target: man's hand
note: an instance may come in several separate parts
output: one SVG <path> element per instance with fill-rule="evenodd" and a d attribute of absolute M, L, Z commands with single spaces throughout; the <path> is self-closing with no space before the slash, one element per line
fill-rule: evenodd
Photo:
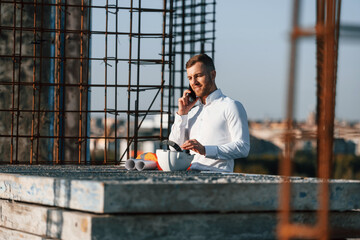
<path fill-rule="evenodd" d="M 195 101 L 191 102 L 189 100 L 189 96 L 187 96 L 188 93 L 192 93 L 191 92 L 190 90 L 185 90 L 182 97 L 178 99 L 178 112 L 176 112 L 180 115 L 184 115 L 188 114 L 188 113 L 198 100 L 199 98 L 197 97 Z"/>
<path fill-rule="evenodd" d="M 191 150 L 196 152 L 202 155 L 205 155 L 205 147 L 201 144 L 195 139 L 192 139 L 188 140 L 180 147 L 186 150 Z"/>

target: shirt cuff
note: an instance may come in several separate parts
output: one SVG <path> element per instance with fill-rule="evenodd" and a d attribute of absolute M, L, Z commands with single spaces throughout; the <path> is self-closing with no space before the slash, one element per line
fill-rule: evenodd
<path fill-rule="evenodd" d="M 180 115 L 176 113 L 175 116 L 175 121 L 173 122 L 177 123 L 182 126 L 186 125 L 188 117 L 188 115 Z"/>
<path fill-rule="evenodd" d="M 218 150 L 217 146 L 204 146 L 205 148 L 205 157 L 215 159 L 219 158 L 218 157 Z"/>

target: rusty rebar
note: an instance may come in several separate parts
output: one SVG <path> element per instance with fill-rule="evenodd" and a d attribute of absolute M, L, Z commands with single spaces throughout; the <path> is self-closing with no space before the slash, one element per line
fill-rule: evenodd
<path fill-rule="evenodd" d="M 139 121 L 138 123 L 139 117 L 138 112 L 139 108 L 140 94 L 139 96 L 140 84 L 140 68 L 141 48 L 141 38 L 138 38 L 137 45 L 137 66 L 136 91 L 135 110 L 136 110 L 135 114 L 134 125 L 134 156 L 137 156 L 138 146 L 138 136 L 139 130 L 138 132 Z M 140 10 L 138 13 L 138 24 L 137 28 L 138 34 L 141 34 L 141 0 L 138 0 L 138 7 Z"/>
<path fill-rule="evenodd" d="M 11 139 L 10 160 L 10 164 L 14 163 L 13 162 L 13 154 L 14 146 L 13 141 L 14 135 L 13 137 L 14 129 L 14 124 L 15 104 L 15 84 L 14 86 L 15 81 L 15 77 L 16 61 L 16 33 L 15 29 L 16 25 L 16 8 L 17 4 L 18 3 L 14 2 L 14 7 L 13 9 L 14 13 L 13 26 L 14 24 L 13 37 L 13 53 L 12 57 L 13 63 L 12 85 L 12 102 L 11 121 Z"/>
<path fill-rule="evenodd" d="M 129 53 L 128 76 L 128 102 L 127 107 L 128 105 L 128 111 L 130 111 L 131 107 L 130 100 L 131 102 L 131 94 L 130 87 L 132 83 L 131 78 L 132 74 L 131 73 L 131 64 L 130 64 L 132 61 L 132 42 L 133 34 L 132 30 L 133 26 L 133 11 L 134 13 L 133 6 L 133 0 L 131 0 L 130 5 L 130 17 L 129 28 L 130 26 L 129 33 Z M 130 158 L 130 153 L 128 150 L 130 146 L 131 142 L 130 141 L 130 114 L 128 114 L 127 117 L 127 148 L 119 160 L 120 162 L 125 154 L 127 154 L 127 158 Z"/>
<path fill-rule="evenodd" d="M 284 155 L 280 163 L 280 174 L 284 176 L 284 181 L 281 186 L 280 192 L 279 203 L 280 219 L 278 224 L 279 226 L 279 239 L 288 239 L 287 236 L 284 236 L 283 229 L 287 229 L 287 226 L 290 225 L 290 214 L 291 208 L 290 204 L 291 194 L 291 186 L 289 178 L 291 175 L 292 168 L 291 164 L 292 152 L 293 136 L 291 133 L 293 129 L 293 120 L 294 110 L 295 96 L 296 74 L 296 68 L 297 38 L 299 37 L 294 34 L 294 30 L 298 28 L 299 22 L 299 13 L 300 5 L 299 0 L 294 0 L 292 15 L 292 27 L 293 31 L 291 35 L 290 64 L 289 69 L 287 98 L 286 117 L 285 122 L 286 120 L 285 147 Z"/>
<path fill-rule="evenodd" d="M 165 70 L 165 51 L 166 39 L 165 35 L 166 31 L 166 20 L 167 18 L 165 10 L 163 13 L 163 19 L 162 30 L 163 34 L 162 39 L 162 48 L 161 53 L 162 57 L 161 74 L 161 83 L 160 81 L 161 86 L 160 91 L 161 89 L 160 105 L 160 109 L 163 109 L 164 107 L 164 87 L 163 87 L 165 82 L 164 78 Z M 163 113 L 161 110 L 160 117 L 160 136 L 161 136 L 160 140 L 162 143 L 163 139 Z M 163 0 L 163 9 L 166 10 L 167 3 L 166 0 Z"/>
<path fill-rule="evenodd" d="M 105 7 L 106 15 L 106 20 L 105 25 L 106 23 L 105 30 L 105 59 L 107 59 L 108 46 L 108 12 L 108 0 L 106 0 L 106 9 Z M 107 114 L 105 110 L 104 117 L 105 121 L 104 122 L 104 132 L 105 138 L 104 155 L 104 159 L 103 164 L 106 164 L 108 156 L 107 155 L 107 130 L 108 132 L 107 123 Z M 104 97 L 104 110 L 108 109 L 107 108 L 107 80 L 108 82 L 107 75 L 107 69 L 108 65 L 107 64 L 107 60 L 105 60 L 105 78 Z"/>
<path fill-rule="evenodd" d="M 56 141 L 54 141 L 53 163 L 59 164 L 60 144 L 60 126 L 61 122 L 60 117 L 60 88 L 61 78 L 60 74 L 61 70 L 61 44 L 62 46 L 61 39 L 61 0 L 56 0 L 57 4 L 58 4 L 55 8 L 55 29 L 57 29 L 55 36 L 55 56 L 57 57 L 55 60 L 55 77 L 54 81 L 55 85 L 54 97 L 55 109 L 57 111 L 54 118 L 54 136 L 56 136 Z"/>
<path fill-rule="evenodd" d="M 20 146 L 23 141 L 28 139 L 29 164 L 49 163 L 62 164 L 70 162 L 80 164 L 87 161 L 88 141 L 102 139 L 106 142 L 104 152 L 104 164 L 114 163 L 108 161 L 114 154 L 109 148 L 109 141 L 117 147 L 117 141 L 128 140 L 128 148 L 118 153 L 119 149 L 115 148 L 115 162 L 122 159 L 121 154 L 135 154 L 140 150 L 138 145 L 144 140 L 159 141 L 166 139 L 164 113 L 168 117 L 167 129 L 170 125 L 173 96 L 171 92 L 174 88 L 172 63 L 173 13 L 173 1 L 162 0 L 162 8 L 143 8 L 141 1 L 137 7 L 131 0 L 131 6 L 123 7 L 118 2 L 112 6 L 107 2 L 104 6 L 94 5 L 83 0 L 76 3 L 65 0 L 58 0 L 51 2 L 34 0 L 30 2 L 20 1 L 2 1 L 1 7 L 7 4 L 14 10 L 14 18 L 11 25 L 1 23 L 0 30 L 10 32 L 14 40 L 11 55 L 7 52 L 0 54 L 1 59 L 12 60 L 12 72 L 13 76 L 11 81 L 1 80 L 0 85 L 9 87 L 10 105 L 0 109 L 0 113 L 9 113 L 9 133 L 0 133 L 1 138 L 10 140 L 10 163 L 20 162 L 25 163 L 19 155 L 24 153 Z M 160 114 L 160 133 L 153 136 L 141 136 L 141 126 L 148 115 Z M 101 114 L 105 120 L 104 136 L 88 136 L 88 121 L 90 114 Z M 149 13 L 162 14 L 162 32 L 148 31 L 142 27 L 143 15 Z M 116 20 L 116 28 L 109 29 L 112 19 L 108 16 L 113 13 L 117 20 L 121 11 L 130 11 L 130 31 L 119 31 Z M 95 88 L 104 88 L 104 97 L 105 105 L 103 109 L 90 109 L 88 99 L 90 90 Z M 143 58 L 144 38 L 160 39 L 159 57 Z M 105 70 L 102 82 L 93 83 L 89 82 L 89 62 L 103 62 Z M 141 79 L 146 75 L 142 73 L 143 65 L 160 65 L 160 78 L 156 78 L 157 83 L 143 84 Z M 103 56 L 91 56 L 89 45 L 91 36 L 105 36 L 105 52 Z M 90 10 L 106 10 L 105 29 L 90 29 Z M 120 36 L 129 36 L 129 58 L 122 58 L 118 54 Z M 128 89 L 128 109 L 119 109 L 118 105 L 119 97 L 118 92 L 120 88 Z M 128 84 L 119 81 L 118 76 L 120 63 L 129 65 L 129 75 Z M 127 137 L 119 132 L 118 114 L 124 114 L 128 117 Z M 31 63 L 31 81 L 27 81 L 23 76 L 24 62 Z M 23 24 L 20 10 L 31 14 L 31 24 Z M 115 109 L 109 107 L 110 88 L 115 89 Z M 156 90 L 154 98 L 149 100 L 142 97 L 142 91 Z M 28 132 L 22 132 L 22 125 L 27 125 L 22 116 L 31 115 Z M 71 118 L 75 118 L 77 130 L 69 132 L 67 126 Z M 29 105 L 22 104 L 25 89 L 29 89 Z M 133 14 L 137 14 L 137 31 L 133 31 Z M 75 97 L 76 104 L 70 107 L 68 100 L 74 97 L 74 91 L 79 94 Z M 66 159 L 70 154 L 77 152 L 77 158 L 70 161 Z M 18 40 L 31 34 L 31 43 Z M 31 52 L 21 50 L 26 44 L 31 44 Z M 110 46 L 110 36 L 115 36 L 115 44 Z M 111 48 L 115 48 L 115 56 L 108 54 Z M 137 49 L 134 49 L 133 38 L 137 38 Z M 109 118 L 115 119 L 114 125 L 110 126 Z M 115 69 L 115 77 L 110 72 L 110 68 Z M 151 105 L 142 106 L 145 99 Z M 76 51 L 70 52 L 69 48 L 75 46 Z M 69 11 L 78 12 L 76 18 Z M 165 71 L 169 71 L 169 79 L 166 79 Z M 158 99 L 160 103 L 158 107 L 153 107 Z M 138 51 L 134 59 L 132 51 Z M 76 67 L 76 72 L 69 74 Z M 166 96 L 169 104 L 165 104 Z M 170 95 L 165 94 L 168 90 Z"/>
<path fill-rule="evenodd" d="M 79 115 L 79 132 L 78 137 L 79 135 L 78 142 L 79 146 L 78 147 L 78 163 L 81 164 L 82 148 L 83 139 L 82 135 L 83 121 L 82 116 L 83 118 L 82 112 L 83 102 L 82 104 L 83 94 L 83 85 L 82 87 L 83 81 L 83 39 L 84 19 L 84 0 L 82 0 L 81 3 L 81 14 L 80 27 L 81 31 L 80 36 L 80 77 L 79 82 L 80 80 L 79 94 L 79 110 L 80 108 Z"/>
<path fill-rule="evenodd" d="M 329 238 L 329 229 L 328 225 L 329 215 L 329 191 L 328 180 L 330 177 L 333 148 L 335 105 L 337 58 L 339 31 L 340 11 L 341 1 L 331 0 L 317 0 L 317 23 L 316 27 L 317 57 L 317 113 L 318 119 L 317 136 L 318 176 L 320 180 L 318 187 L 318 198 L 319 206 L 317 210 L 317 221 L 315 225 L 306 225 L 294 224 L 290 222 L 290 215 L 291 185 L 288 177 L 291 175 L 291 167 L 292 143 L 295 137 L 291 134 L 293 127 L 293 116 L 295 81 L 295 71 L 296 39 L 302 36 L 307 36 L 309 33 L 298 27 L 299 1 L 295 0 L 294 3 L 291 60 L 288 95 L 287 115 L 286 119 L 287 123 L 287 131 L 285 135 L 285 156 L 282 162 L 282 175 L 284 175 L 284 182 L 282 185 L 280 197 L 280 220 L 278 224 L 278 236 L 280 239 L 303 238 L 321 239 L 324 240 Z"/>
<path fill-rule="evenodd" d="M 171 109 L 172 99 L 176 99 L 174 97 L 172 98 L 169 96 L 174 96 L 173 92 L 174 92 L 172 87 L 174 84 L 174 80 L 173 67 L 175 58 L 173 58 L 173 51 L 172 53 L 173 47 L 173 38 L 169 38 L 169 42 L 168 51 L 169 52 L 168 57 L 168 61 L 172 64 L 169 64 L 169 72 L 168 76 L 169 80 L 168 81 L 169 85 L 168 92 L 168 110 L 167 114 L 168 118 L 167 120 L 168 122 L 167 129 L 168 129 L 166 138 L 168 138 L 170 134 L 171 122 Z M 174 18 L 173 11 L 174 7 L 173 2 L 175 1 L 170 0 L 170 4 L 169 29 L 169 33 L 171 37 L 173 34 L 173 24 Z M 165 86 L 165 82 L 162 83 L 162 88 L 166 87 Z M 166 13 L 164 10 L 164 14 Z M 165 58 L 164 61 L 165 63 Z"/>
<path fill-rule="evenodd" d="M 17 102 L 16 125 L 16 136 L 19 134 L 19 127 L 20 123 L 19 123 L 21 111 L 20 113 L 20 101 L 21 89 L 19 85 L 17 88 Z M 18 77 L 17 81 L 20 82 L 21 82 L 21 73 L 22 53 L 23 33 L 21 29 L 20 31 L 19 48 L 19 55 L 18 60 L 19 58 L 18 67 Z M 20 27 L 22 30 L 23 25 L 23 1 L 21 1 L 20 4 L 21 4 L 20 11 Z M 19 146 L 19 139 L 20 138 L 16 137 L 16 155 L 15 154 L 16 163 L 18 162 Z"/>
<path fill-rule="evenodd" d="M 30 164 L 34 163 L 33 162 L 33 158 L 34 140 L 34 133 L 35 115 L 35 111 L 34 113 L 35 107 L 35 99 L 36 89 L 35 85 L 36 79 L 36 57 L 35 59 L 36 53 L 36 33 L 37 33 L 35 29 L 36 27 L 37 12 L 36 9 L 37 0 L 34 0 L 34 12 L 33 19 L 34 17 L 33 23 L 34 27 L 33 36 L 33 57 L 34 55 L 33 62 L 33 70 L 32 89 L 33 89 L 32 94 L 32 116 L 31 131 L 31 135 L 30 160 Z"/>

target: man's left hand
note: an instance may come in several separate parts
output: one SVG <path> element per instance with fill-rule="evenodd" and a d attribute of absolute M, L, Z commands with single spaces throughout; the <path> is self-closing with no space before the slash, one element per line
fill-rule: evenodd
<path fill-rule="evenodd" d="M 195 139 L 189 139 L 191 140 L 187 140 L 181 147 L 183 149 L 187 150 L 191 150 L 198 153 L 202 155 L 205 155 L 205 147 Z"/>

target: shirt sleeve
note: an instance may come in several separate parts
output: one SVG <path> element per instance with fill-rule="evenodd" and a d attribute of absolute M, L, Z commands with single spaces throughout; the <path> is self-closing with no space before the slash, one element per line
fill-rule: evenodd
<path fill-rule="evenodd" d="M 175 117 L 175 119 L 171 129 L 171 132 L 169 136 L 169 140 L 173 141 L 179 145 L 180 146 L 187 140 L 186 137 L 188 135 L 187 132 L 187 123 L 188 115 L 178 115 L 176 112 Z"/>
<path fill-rule="evenodd" d="M 205 146 L 206 157 L 208 158 L 217 159 L 230 160 L 238 158 L 242 158 L 247 157 L 250 149 L 250 141 L 247 116 L 246 112 L 244 108 L 240 102 L 235 101 L 234 103 L 229 105 L 229 108 L 225 112 L 228 128 L 232 141 L 228 143 L 221 145 L 216 146 L 216 145 L 209 146 Z"/>

